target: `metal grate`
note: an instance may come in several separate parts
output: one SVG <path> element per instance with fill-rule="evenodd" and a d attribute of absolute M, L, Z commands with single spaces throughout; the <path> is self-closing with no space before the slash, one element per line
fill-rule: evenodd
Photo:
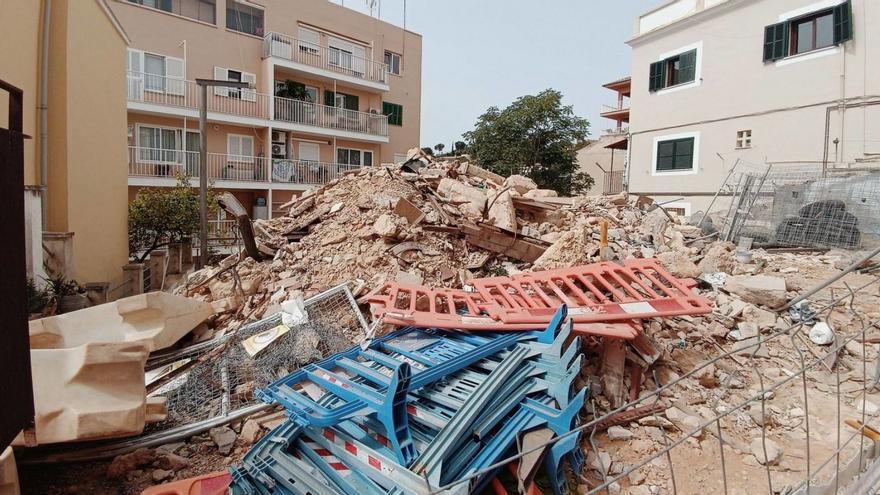
<path fill-rule="evenodd" d="M 306 364 L 349 348 L 364 337 L 368 328 L 347 285 L 340 285 L 305 301 L 305 306 L 309 319 L 307 323 L 295 326 L 253 357 L 247 353 L 242 343 L 247 339 L 282 324 L 280 314 L 252 323 L 227 336 L 177 352 L 155 357 L 148 362 L 147 370 L 155 370 L 183 365 L 191 367 L 148 395 L 166 397 L 167 419 L 147 426 L 145 433 L 152 433 L 230 415 L 236 411 L 257 403 L 254 392 Z"/>

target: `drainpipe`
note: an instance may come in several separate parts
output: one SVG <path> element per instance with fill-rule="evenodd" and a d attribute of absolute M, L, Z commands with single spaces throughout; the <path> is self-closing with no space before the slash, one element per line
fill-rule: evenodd
<path fill-rule="evenodd" d="M 42 231 L 48 230 L 48 188 L 47 184 L 48 168 L 48 70 L 51 0 L 44 0 L 41 30 L 42 36 L 41 57 L 39 98 L 40 142 L 40 169 L 41 203 Z"/>

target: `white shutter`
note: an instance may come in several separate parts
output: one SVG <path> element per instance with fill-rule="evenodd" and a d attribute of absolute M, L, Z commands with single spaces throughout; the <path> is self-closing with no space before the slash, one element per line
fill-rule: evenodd
<path fill-rule="evenodd" d="M 228 155 L 236 156 L 241 155 L 241 141 L 240 136 L 231 134 L 227 135 L 227 151 Z"/>
<path fill-rule="evenodd" d="M 128 48 L 128 60 L 127 91 L 129 100 L 140 101 L 144 99 L 144 78 L 143 74 L 144 66 L 144 55 L 142 51 Z"/>
<path fill-rule="evenodd" d="M 214 66 L 214 79 L 226 81 L 228 78 L 227 69 L 222 67 Z M 214 94 L 218 96 L 228 96 L 228 88 L 224 87 L 216 86 L 214 88 Z"/>
<path fill-rule="evenodd" d="M 248 158 L 242 158 L 242 161 L 249 163 L 253 161 L 254 151 L 254 138 L 251 136 L 241 136 L 240 141 L 241 155 Z"/>
<path fill-rule="evenodd" d="M 185 95 L 185 86 L 184 61 L 178 58 L 166 57 L 165 61 L 166 81 L 166 92 L 169 94 L 181 96 Z"/>
<path fill-rule="evenodd" d="M 256 102 L 256 89 L 247 89 L 243 88 L 241 91 L 241 99 L 245 101 Z M 242 71 L 241 76 L 242 82 L 245 82 L 251 85 L 255 88 L 256 86 L 256 78 L 255 74 L 243 72 Z"/>
<path fill-rule="evenodd" d="M 366 51 L 365 47 L 356 45 L 351 45 L 352 47 L 353 58 L 352 63 L 352 68 L 356 73 L 361 75 L 365 74 L 365 67 Z"/>
<path fill-rule="evenodd" d="M 299 160 L 304 161 L 309 161 L 320 162 L 320 149 L 319 144 L 315 143 L 305 142 L 299 142 Z"/>
<path fill-rule="evenodd" d="M 318 53 L 320 48 L 320 34 L 316 31 L 308 28 L 300 27 L 298 30 L 298 35 L 299 39 L 298 48 L 301 51 L 311 53 Z"/>

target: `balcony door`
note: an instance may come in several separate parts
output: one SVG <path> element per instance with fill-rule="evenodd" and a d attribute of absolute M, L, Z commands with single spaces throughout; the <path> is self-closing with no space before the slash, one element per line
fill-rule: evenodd
<path fill-rule="evenodd" d="M 299 147 L 299 160 L 309 162 L 320 162 L 320 145 L 316 143 L 306 142 L 299 142 L 298 149 Z"/>

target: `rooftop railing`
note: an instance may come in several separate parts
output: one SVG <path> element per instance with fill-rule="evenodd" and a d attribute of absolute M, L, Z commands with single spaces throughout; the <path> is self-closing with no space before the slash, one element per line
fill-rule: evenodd
<path fill-rule="evenodd" d="M 264 37 L 263 50 L 264 57 L 275 57 L 361 79 L 372 82 L 388 84 L 388 69 L 386 64 L 361 57 L 335 47 L 330 47 L 303 40 L 297 39 L 287 35 L 275 32 L 270 32 Z"/>

